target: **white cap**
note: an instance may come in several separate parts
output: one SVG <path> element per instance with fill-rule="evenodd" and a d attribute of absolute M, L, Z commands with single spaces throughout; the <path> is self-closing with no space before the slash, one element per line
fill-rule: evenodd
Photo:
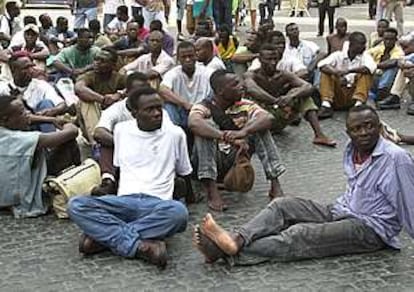
<path fill-rule="evenodd" d="M 30 23 L 31 24 L 27 24 L 23 29 L 24 32 L 31 30 L 38 34 L 39 34 L 39 29 L 37 25 Z"/>

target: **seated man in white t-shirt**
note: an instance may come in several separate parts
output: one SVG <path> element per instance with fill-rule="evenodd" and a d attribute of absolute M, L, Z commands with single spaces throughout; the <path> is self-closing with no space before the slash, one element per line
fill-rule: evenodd
<path fill-rule="evenodd" d="M 204 65 L 214 71 L 222 69 L 226 69 L 226 67 L 223 61 L 218 57 L 214 54 L 214 46 L 212 40 L 206 37 L 203 37 L 198 39 L 195 43 L 195 47 L 196 51 L 197 59 L 200 64 Z"/>
<path fill-rule="evenodd" d="M 179 44 L 177 48 L 177 56 L 178 60 L 181 65 L 175 67 L 165 74 L 160 86 L 160 94 L 167 102 L 165 108 L 169 114 L 173 123 L 187 129 L 188 113 L 192 106 L 202 100 L 211 97 L 212 93 L 209 80 L 210 76 L 213 71 L 201 65 L 196 64 L 196 51 L 194 46 L 191 42 L 184 41 Z"/>
<path fill-rule="evenodd" d="M 93 138 L 99 143 L 100 151 L 99 161 L 102 177 L 102 184 L 91 191 L 92 195 L 100 196 L 117 192 L 117 177 L 116 170 L 113 164 L 113 153 L 114 149 L 113 132 L 116 125 L 121 122 L 133 119 L 131 114 L 126 105 L 126 99 L 123 99 L 113 104 L 102 112 L 101 116 L 93 134 Z M 141 88 L 149 85 L 147 76 L 140 72 L 135 72 L 128 75 L 126 82 L 126 89 L 127 93 L 138 88 Z"/>
<path fill-rule="evenodd" d="M 175 174 L 186 176 L 191 174 L 192 170 L 187 151 L 186 137 L 182 129 L 165 121 L 162 108 L 163 102 L 155 89 L 149 87 L 145 87 L 132 91 L 127 100 L 127 105 L 134 119 L 120 123 L 114 129 L 114 165 L 120 168 L 120 176 L 118 196 L 110 195 L 99 197 L 90 197 L 82 196 L 73 198 L 69 202 L 68 212 L 71 218 L 84 232 L 79 245 L 79 251 L 88 254 L 95 253 L 107 248 L 118 255 L 131 258 L 142 258 L 160 267 L 164 267 L 167 263 L 167 253 L 164 239 L 186 229 L 188 217 L 188 211 L 182 203 L 172 200 Z"/>

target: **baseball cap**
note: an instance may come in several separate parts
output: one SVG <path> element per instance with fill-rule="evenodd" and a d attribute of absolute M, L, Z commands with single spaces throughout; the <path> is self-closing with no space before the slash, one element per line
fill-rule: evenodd
<path fill-rule="evenodd" d="M 39 34 L 39 29 L 37 25 L 30 23 L 32 24 L 28 24 L 24 27 L 23 31 L 24 29 L 24 32 L 31 30 L 38 34 Z"/>

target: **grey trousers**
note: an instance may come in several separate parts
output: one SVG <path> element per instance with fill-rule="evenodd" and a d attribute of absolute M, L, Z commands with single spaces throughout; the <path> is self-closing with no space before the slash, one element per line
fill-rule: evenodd
<path fill-rule="evenodd" d="M 271 203 L 249 222 L 236 230 L 245 240 L 245 244 L 240 253 L 227 259 L 231 265 L 251 265 L 269 261 L 290 261 L 347 254 L 370 252 L 382 249 L 387 246 L 375 232 L 361 221 L 353 217 L 339 218 L 333 218 L 330 207 L 319 204 L 310 200 L 290 197 L 276 198 Z"/>
<path fill-rule="evenodd" d="M 208 179 L 217 180 L 218 177 L 223 177 L 233 164 L 235 157 L 235 153 L 234 149 L 227 155 L 220 153 L 217 140 L 209 139 L 197 136 L 195 135 L 192 161 L 195 169 L 197 172 L 198 179 Z M 250 138 L 257 154 L 263 166 L 266 176 L 269 180 L 278 178 L 286 170 L 284 166 L 281 162 L 279 152 L 272 135 L 269 130 L 264 132 L 255 134 Z"/>

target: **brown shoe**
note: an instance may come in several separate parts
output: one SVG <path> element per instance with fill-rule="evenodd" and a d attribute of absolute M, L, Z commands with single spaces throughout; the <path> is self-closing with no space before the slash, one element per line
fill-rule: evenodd
<path fill-rule="evenodd" d="M 321 106 L 318 112 L 318 118 L 321 119 L 325 119 L 330 118 L 332 117 L 334 112 L 332 107 L 329 107 Z"/>
<path fill-rule="evenodd" d="M 155 265 L 162 269 L 166 268 L 167 262 L 167 252 L 165 242 L 156 240 L 143 240 L 139 246 L 136 253 L 136 257 L 147 261 L 150 263 Z"/>
<path fill-rule="evenodd" d="M 91 255 L 99 253 L 107 249 L 106 247 L 100 244 L 85 234 L 80 235 L 79 244 L 79 252 L 84 254 L 87 255 Z"/>
<path fill-rule="evenodd" d="M 116 183 L 110 179 L 106 178 L 107 179 L 103 179 L 101 185 L 98 186 L 92 189 L 91 194 L 93 196 L 101 196 L 111 194 L 116 194 L 117 192 L 117 190 Z"/>

